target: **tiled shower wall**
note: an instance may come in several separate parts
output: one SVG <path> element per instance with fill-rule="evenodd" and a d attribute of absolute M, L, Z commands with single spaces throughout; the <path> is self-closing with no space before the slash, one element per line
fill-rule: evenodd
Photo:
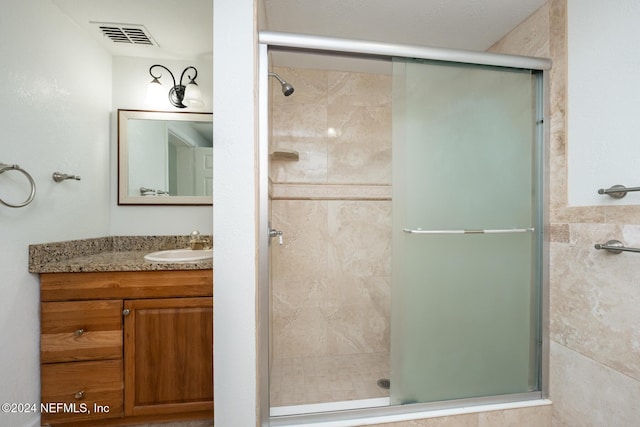
<path fill-rule="evenodd" d="M 271 223 L 273 228 L 283 231 L 284 244 L 280 246 L 272 238 L 272 359 L 283 358 L 389 352 L 391 214 L 391 75 L 385 75 L 275 67 L 274 71 L 296 87 L 293 95 L 284 98 L 276 81 L 272 81 L 271 110 L 271 152 L 298 152 L 299 160 L 271 160 Z"/>

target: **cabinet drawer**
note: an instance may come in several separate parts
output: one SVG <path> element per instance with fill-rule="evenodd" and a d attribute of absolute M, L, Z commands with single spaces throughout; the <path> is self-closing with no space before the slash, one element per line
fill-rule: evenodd
<path fill-rule="evenodd" d="M 122 327 L 122 300 L 113 301 L 83 301 L 61 302 L 42 302 L 41 307 L 41 363 L 49 363 L 71 361 L 109 359 L 121 358 L 123 338 Z"/>
<path fill-rule="evenodd" d="M 83 273 L 45 273 L 40 275 L 40 289 L 41 301 L 99 300 L 110 299 L 186 297 L 213 296 L 213 270 L 186 270 L 178 271 L 164 270 L 160 271 L 95 272 Z"/>
<path fill-rule="evenodd" d="M 41 379 L 42 383 L 41 398 L 44 408 L 49 408 L 42 413 L 43 424 L 47 422 L 62 421 L 78 421 L 96 419 L 119 417 L 123 416 L 123 365 L 122 360 L 110 360 L 106 361 L 62 363 L 41 365 Z"/>

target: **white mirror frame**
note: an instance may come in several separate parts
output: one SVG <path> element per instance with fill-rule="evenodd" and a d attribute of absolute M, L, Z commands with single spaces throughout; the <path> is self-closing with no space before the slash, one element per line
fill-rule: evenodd
<path fill-rule="evenodd" d="M 128 143 L 127 126 L 128 120 L 133 119 L 152 120 L 171 121 L 212 122 L 213 118 L 212 113 L 170 112 L 119 109 L 117 118 L 118 136 L 118 205 L 212 205 L 214 197 L 208 196 L 133 196 L 129 194 L 128 188 L 130 163 L 128 157 L 129 147 Z"/>

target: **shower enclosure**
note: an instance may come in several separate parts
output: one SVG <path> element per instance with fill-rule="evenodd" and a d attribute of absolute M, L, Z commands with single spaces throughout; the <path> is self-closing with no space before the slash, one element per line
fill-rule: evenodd
<path fill-rule="evenodd" d="M 261 228 L 263 236 L 261 262 L 261 346 L 268 349 L 269 360 L 261 360 L 262 390 L 271 396 L 272 425 L 286 425 L 299 419 L 333 419 L 365 413 L 398 413 L 436 407 L 537 399 L 545 395 L 544 288 L 544 72 L 551 64 L 546 60 L 261 32 L 261 88 L 268 84 L 269 48 L 341 53 L 386 62 L 386 71 L 371 73 L 280 67 L 276 71 L 295 88 L 295 95 L 283 98 L 279 87 L 261 93 L 262 112 L 270 111 L 268 120 L 261 121 Z M 269 158 L 269 152 L 296 152 L 295 163 L 289 162 L 295 156 Z M 283 238 L 283 245 L 270 241 L 266 231 Z"/>

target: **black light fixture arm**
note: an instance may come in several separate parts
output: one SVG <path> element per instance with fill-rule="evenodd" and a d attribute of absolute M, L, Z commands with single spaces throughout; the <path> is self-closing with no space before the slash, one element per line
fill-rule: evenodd
<path fill-rule="evenodd" d="M 192 66 L 187 66 L 183 71 L 180 78 L 180 85 L 182 85 L 182 81 L 185 74 L 189 69 L 192 69 L 194 72 L 194 76 L 192 77 L 189 75 L 187 75 L 188 80 L 189 78 L 189 82 L 191 81 L 195 81 L 195 80 L 197 77 L 197 70 L 196 68 Z"/>
<path fill-rule="evenodd" d="M 175 78 L 173 74 L 168 68 L 164 66 L 159 64 L 155 64 L 150 67 L 149 72 L 152 77 L 156 80 L 160 79 L 162 76 L 162 74 L 157 75 L 157 76 L 153 74 L 153 68 L 158 67 L 159 67 L 165 70 L 169 73 L 171 77 L 173 82 L 173 86 L 177 85 L 176 84 Z"/>
<path fill-rule="evenodd" d="M 162 74 L 154 75 L 153 70 L 155 67 L 159 67 L 167 71 L 171 76 L 173 84 L 169 92 L 169 100 L 174 107 L 182 108 L 186 108 L 182 101 L 184 100 L 186 86 L 183 83 L 183 79 L 187 71 L 191 69 L 194 71 L 194 76 L 187 75 L 188 80 L 187 84 L 190 82 L 195 82 L 197 75 L 197 70 L 195 67 L 191 66 L 186 67 L 181 74 L 179 83 L 177 84 L 173 73 L 166 67 L 160 64 L 155 64 L 150 67 L 149 72 L 155 82 L 159 83 L 159 80 L 162 76 Z"/>

